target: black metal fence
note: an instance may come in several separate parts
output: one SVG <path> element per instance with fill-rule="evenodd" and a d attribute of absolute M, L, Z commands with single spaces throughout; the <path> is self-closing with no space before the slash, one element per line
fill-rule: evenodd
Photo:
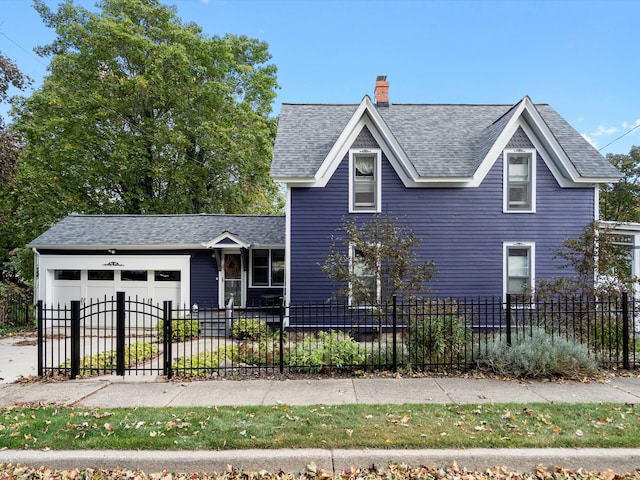
<path fill-rule="evenodd" d="M 35 319 L 33 304 L 30 298 L 26 294 L 18 292 L 9 292 L 7 293 L 0 293 L 0 331 L 7 332 L 35 327 L 36 322 Z"/>
<path fill-rule="evenodd" d="M 50 308 L 38 303 L 39 375 L 59 375 L 73 378 L 84 375 L 133 373 L 196 377 L 380 371 L 454 372 L 474 369 L 481 354 L 490 344 L 508 348 L 512 343 L 542 330 L 549 336 L 584 345 L 602 367 L 631 369 L 640 366 L 636 336 L 640 324 L 635 301 L 625 295 L 609 299 L 588 299 L 522 300 L 514 297 L 500 298 L 395 300 L 388 304 L 357 308 L 335 304 L 265 305 L 233 310 L 231 303 L 225 310 L 175 308 L 170 301 L 158 306 L 146 301 L 128 298 L 121 291 L 115 299 L 104 299 L 85 304 L 73 301 L 70 307 Z"/>

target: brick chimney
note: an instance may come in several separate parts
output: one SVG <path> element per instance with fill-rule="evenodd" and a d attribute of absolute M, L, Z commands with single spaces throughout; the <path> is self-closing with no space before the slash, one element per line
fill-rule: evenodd
<path fill-rule="evenodd" d="M 379 107 L 389 107 L 388 93 L 389 87 L 389 82 L 387 82 L 387 76 L 378 76 L 376 79 L 376 83 L 374 93 L 376 105 Z"/>

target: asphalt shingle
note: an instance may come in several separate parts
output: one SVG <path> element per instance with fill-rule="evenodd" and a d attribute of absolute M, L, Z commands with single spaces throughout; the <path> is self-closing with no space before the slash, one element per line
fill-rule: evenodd
<path fill-rule="evenodd" d="M 455 105 L 433 104 L 392 104 L 387 107 L 376 107 L 378 112 L 418 173 L 422 177 L 471 177 L 514 113 L 517 105 Z M 357 104 L 340 105 L 330 104 L 288 104 L 284 103 L 281 110 L 271 170 L 272 175 L 277 178 L 312 178 L 358 107 Z M 535 107 L 580 175 L 587 178 L 617 178 L 619 174 L 615 168 L 601 155 L 549 105 L 536 103 Z"/>
<path fill-rule="evenodd" d="M 195 215 L 83 215 L 73 214 L 62 219 L 28 245 L 36 248 L 59 247 L 153 247 L 170 246 L 174 248 L 201 248 L 203 244 L 225 232 L 229 232 L 254 245 L 285 245 L 285 216 L 193 214 Z"/>

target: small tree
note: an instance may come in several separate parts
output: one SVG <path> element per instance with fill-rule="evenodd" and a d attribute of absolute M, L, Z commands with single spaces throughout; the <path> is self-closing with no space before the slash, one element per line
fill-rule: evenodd
<path fill-rule="evenodd" d="M 616 221 L 636 222 L 640 221 L 640 147 L 634 145 L 628 154 L 608 154 L 607 158 L 622 174 L 622 178 L 618 182 L 601 186 L 600 201 L 600 209 L 602 218 L 607 220 Z"/>
<path fill-rule="evenodd" d="M 344 234 L 337 238 L 333 237 L 325 263 L 320 267 L 338 288 L 333 297 L 344 299 L 349 298 L 356 299 L 358 303 L 389 302 L 395 293 L 410 297 L 428 291 L 426 283 L 436 271 L 432 260 L 423 261 L 417 250 L 421 242 L 410 226 L 400 224 L 399 220 L 385 215 L 377 214 L 370 220 L 363 222 L 351 218 L 346 220 L 340 229 Z"/>
<path fill-rule="evenodd" d="M 612 228 L 599 222 L 593 222 L 587 226 L 579 237 L 565 240 L 563 246 L 556 251 L 556 257 L 566 261 L 559 269 L 572 269 L 576 274 L 569 276 L 559 276 L 551 280 L 538 280 L 537 289 L 538 295 L 555 296 L 609 296 L 625 291 L 630 291 L 633 285 L 638 279 L 632 275 L 630 265 L 629 250 L 621 241 L 620 235 L 615 233 Z"/>

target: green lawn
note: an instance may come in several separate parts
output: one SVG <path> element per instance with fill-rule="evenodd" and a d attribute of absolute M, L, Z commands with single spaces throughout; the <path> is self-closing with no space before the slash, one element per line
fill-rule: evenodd
<path fill-rule="evenodd" d="M 608 404 L 560 404 L 394 405 L 287 406 L 178 408 L 96 409 L 15 406 L 0 410 L 0 445 L 12 449 L 168 449 L 179 450 L 325 447 L 336 448 L 426 448 L 518 447 L 531 448 L 558 447 L 640 447 L 640 405 Z"/>

